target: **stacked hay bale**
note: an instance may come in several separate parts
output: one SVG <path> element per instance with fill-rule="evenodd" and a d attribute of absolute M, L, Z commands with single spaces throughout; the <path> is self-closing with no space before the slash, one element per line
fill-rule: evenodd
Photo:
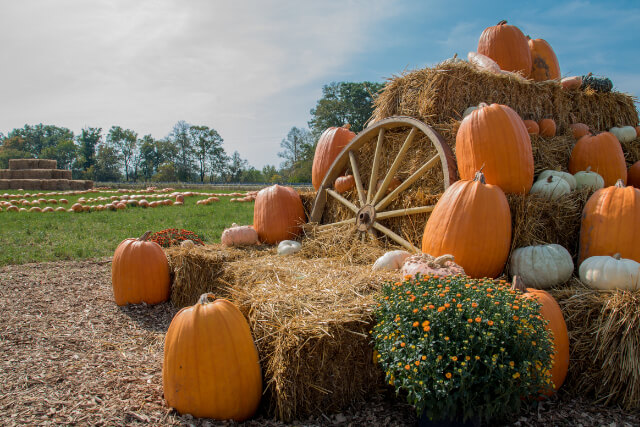
<path fill-rule="evenodd" d="M 54 191 L 65 190 L 84 190 L 93 188 L 93 181 L 85 180 L 72 180 L 72 171 L 57 169 L 57 161 L 48 159 L 9 159 L 9 169 L 0 170 L 0 189 L 48 190 Z"/>

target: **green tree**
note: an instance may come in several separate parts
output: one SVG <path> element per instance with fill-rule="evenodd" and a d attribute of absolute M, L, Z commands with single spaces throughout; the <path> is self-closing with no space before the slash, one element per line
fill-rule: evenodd
<path fill-rule="evenodd" d="M 35 156 L 27 150 L 27 146 L 25 140 L 19 136 L 14 136 L 12 137 L 5 137 L 2 141 L 2 145 L 0 145 L 0 169 L 7 169 L 9 159 L 20 158 L 33 158 Z"/>
<path fill-rule="evenodd" d="M 262 174 L 264 178 L 265 182 L 270 182 L 272 181 L 272 177 L 277 174 L 277 170 L 275 166 L 271 165 L 265 165 L 262 169 Z"/>
<path fill-rule="evenodd" d="M 169 138 L 177 148 L 177 161 L 174 161 L 178 180 L 183 181 L 190 181 L 193 179 L 194 159 L 194 149 L 189 136 L 189 131 L 190 125 L 182 119 L 175 124 L 170 134 Z"/>
<path fill-rule="evenodd" d="M 261 171 L 252 166 L 242 172 L 240 177 L 240 181 L 244 183 L 255 183 L 264 182 L 264 178 Z"/>
<path fill-rule="evenodd" d="M 190 126 L 189 131 L 189 135 L 196 159 L 197 159 L 199 165 L 200 181 L 204 183 L 204 178 L 206 173 L 209 160 L 225 152 L 222 146 L 223 139 L 222 138 L 215 129 L 211 129 L 206 126 Z"/>
<path fill-rule="evenodd" d="M 107 143 L 115 148 L 124 166 L 125 172 L 125 180 L 129 182 L 130 176 L 130 172 L 133 168 L 134 164 L 134 158 L 137 148 L 137 133 L 129 129 L 124 129 L 119 126 L 112 126 L 107 136 Z"/>
<path fill-rule="evenodd" d="M 74 137 L 73 132 L 66 128 L 49 125 L 38 124 L 34 126 L 26 125 L 22 128 L 12 130 L 8 136 L 9 138 L 17 136 L 22 138 L 26 143 L 25 151 L 31 153 L 32 157 L 45 158 L 40 154 L 46 147 L 57 147 L 60 141 L 70 140 L 73 141 Z"/>
<path fill-rule="evenodd" d="M 157 173 L 153 176 L 152 180 L 158 182 L 176 182 L 178 179 L 175 166 L 172 162 L 166 162 L 159 165 Z"/>
<path fill-rule="evenodd" d="M 322 87 L 323 96 L 311 111 L 312 118 L 308 124 L 316 141 L 326 128 L 341 126 L 347 123 L 351 124 L 351 130 L 357 133 L 361 131 L 372 114 L 373 110 L 373 103 L 378 92 L 383 89 L 384 83 L 366 82 L 333 82 Z"/>
<path fill-rule="evenodd" d="M 314 139 L 311 133 L 307 129 L 294 127 L 289 132 L 286 138 L 282 140 L 281 146 L 284 150 L 277 155 L 285 160 L 281 166 L 281 170 L 289 182 L 310 182 L 314 150 Z"/>
<path fill-rule="evenodd" d="M 80 135 L 76 138 L 79 145 L 79 165 L 81 169 L 85 171 L 95 164 L 96 148 L 102 141 L 102 128 L 83 128 Z"/>
<path fill-rule="evenodd" d="M 93 164 L 95 180 L 104 182 L 111 181 L 118 181 L 122 179 L 120 168 L 121 157 L 116 148 L 107 144 L 99 144 L 97 153 L 95 166 Z"/>
<path fill-rule="evenodd" d="M 228 181 L 233 182 L 240 182 L 240 178 L 243 172 L 248 166 L 248 160 L 242 159 L 238 151 L 234 151 L 234 152 L 230 158 L 228 165 Z"/>
<path fill-rule="evenodd" d="M 55 146 L 47 146 L 41 151 L 39 157 L 49 159 L 53 159 L 57 161 L 57 167 L 60 169 L 70 169 L 73 161 L 77 155 L 77 147 L 73 141 L 69 139 L 62 139 L 64 140 L 59 140 Z"/>

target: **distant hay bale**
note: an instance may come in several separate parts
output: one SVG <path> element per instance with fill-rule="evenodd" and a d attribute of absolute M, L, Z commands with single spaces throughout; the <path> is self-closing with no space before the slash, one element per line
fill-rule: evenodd
<path fill-rule="evenodd" d="M 42 169 L 57 169 L 57 162 L 56 160 L 46 159 L 38 159 L 37 168 Z"/>
<path fill-rule="evenodd" d="M 12 173 L 14 171 L 12 171 L 8 169 L 0 169 L 0 179 L 11 179 Z"/>
<path fill-rule="evenodd" d="M 62 179 L 71 180 L 72 178 L 72 171 L 68 170 L 64 170 L 56 169 L 55 170 L 51 170 L 52 175 L 51 176 L 52 179 Z"/>
<path fill-rule="evenodd" d="M 13 170 L 32 169 L 38 168 L 38 164 L 39 160 L 37 159 L 9 159 L 9 169 Z"/>
<path fill-rule="evenodd" d="M 10 182 L 10 189 L 38 190 L 42 190 L 42 180 L 32 179 L 11 179 Z"/>
<path fill-rule="evenodd" d="M 4 179 L 0 179 L 0 189 L 10 189 L 10 180 Z"/>
<path fill-rule="evenodd" d="M 94 184 L 95 183 L 91 180 L 84 180 L 83 182 L 83 186 L 85 190 L 88 190 L 93 188 Z"/>
<path fill-rule="evenodd" d="M 13 177 L 19 179 L 35 179 L 48 180 L 53 178 L 53 170 L 49 169 L 28 169 L 24 170 L 19 170 L 13 171 Z"/>
<path fill-rule="evenodd" d="M 574 287 L 552 290 L 551 293 L 561 306 L 568 329 L 570 341 L 570 356 L 569 373 L 565 385 L 572 393 L 595 396 L 597 403 L 621 405 L 626 410 L 639 410 L 640 404 L 640 291 L 600 291 L 587 288 L 574 278 Z"/>

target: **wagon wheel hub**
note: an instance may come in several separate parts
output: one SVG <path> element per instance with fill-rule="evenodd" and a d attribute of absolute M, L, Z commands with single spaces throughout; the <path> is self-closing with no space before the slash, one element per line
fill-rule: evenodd
<path fill-rule="evenodd" d="M 366 204 L 357 212 L 356 217 L 356 225 L 357 229 L 361 232 L 365 232 L 371 228 L 375 221 L 376 213 L 374 206 Z"/>

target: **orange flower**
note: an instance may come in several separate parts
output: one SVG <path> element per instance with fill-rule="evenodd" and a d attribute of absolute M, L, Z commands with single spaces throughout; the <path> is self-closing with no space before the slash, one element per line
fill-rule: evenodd
<path fill-rule="evenodd" d="M 451 360 L 455 362 L 456 361 L 458 360 L 457 356 L 453 356 L 452 355 Z"/>
<path fill-rule="evenodd" d="M 480 323 L 482 319 L 480 318 L 482 317 L 476 317 L 475 320 L 477 323 Z"/>
<path fill-rule="evenodd" d="M 415 327 L 419 326 L 419 322 L 418 321 L 414 321 L 416 322 L 413 322 L 412 326 Z"/>
<path fill-rule="evenodd" d="M 470 305 L 474 308 L 475 308 L 479 305 L 478 304 L 474 302 Z"/>
<path fill-rule="evenodd" d="M 459 302 L 456 306 L 457 308 L 461 308 L 462 306 Z"/>
<path fill-rule="evenodd" d="M 413 313 L 417 313 L 418 311 L 417 307 L 416 309 L 413 310 Z"/>
<path fill-rule="evenodd" d="M 413 363 L 417 366 L 421 365 L 420 364 L 420 361 L 418 360 Z"/>
<path fill-rule="evenodd" d="M 473 323 L 473 319 L 470 318 L 466 321 L 469 323 Z"/>
<path fill-rule="evenodd" d="M 434 309 L 436 307 L 432 304 L 431 303 L 428 307 L 431 309 Z"/>
<path fill-rule="evenodd" d="M 446 378 L 449 379 L 453 376 L 452 375 L 450 372 L 447 372 L 445 375 Z"/>
<path fill-rule="evenodd" d="M 424 354 L 421 358 L 423 361 L 426 360 L 426 356 Z"/>
<path fill-rule="evenodd" d="M 445 309 L 445 307 L 441 307 L 443 306 L 440 307 L 439 306 L 437 311 L 440 312 L 444 311 Z"/>
<path fill-rule="evenodd" d="M 444 306 L 445 308 L 449 308 L 450 306 L 450 304 L 449 303 L 445 303 Z"/>
<path fill-rule="evenodd" d="M 408 370 L 410 370 L 410 365 L 406 364 L 408 365 L 405 365 L 405 369 Z"/>
<path fill-rule="evenodd" d="M 493 326 L 494 322 L 490 320 L 487 322 L 489 326 Z"/>
<path fill-rule="evenodd" d="M 444 337 L 445 341 L 449 341 L 449 337 L 447 336 Z"/>
<path fill-rule="evenodd" d="M 514 315 L 513 318 L 514 321 L 516 321 L 520 318 L 516 315 Z"/>
<path fill-rule="evenodd" d="M 430 326 L 424 326 L 423 330 L 426 332 L 430 331 L 431 327 L 430 329 Z"/>
<path fill-rule="evenodd" d="M 422 322 L 422 326 L 426 326 L 430 324 L 430 321 L 426 320 Z"/>
<path fill-rule="evenodd" d="M 400 346 L 403 347 L 405 347 L 407 345 L 403 342 L 401 342 Z"/>

